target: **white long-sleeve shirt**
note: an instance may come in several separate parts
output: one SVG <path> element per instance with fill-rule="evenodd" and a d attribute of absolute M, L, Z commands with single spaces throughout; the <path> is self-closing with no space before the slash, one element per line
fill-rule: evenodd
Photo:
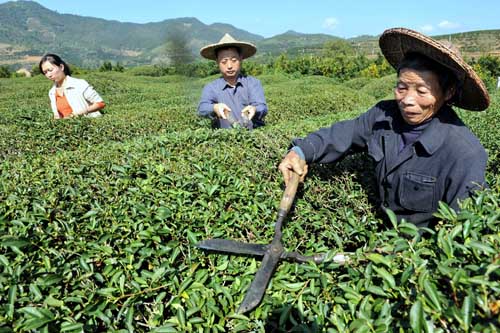
<path fill-rule="evenodd" d="M 69 104 L 74 114 L 81 115 L 85 113 L 89 105 L 98 102 L 103 102 L 103 100 L 100 96 L 88 82 L 82 79 L 77 79 L 67 75 L 63 85 L 63 90 Z M 56 86 L 54 85 L 49 92 L 49 98 L 51 103 L 51 107 L 54 114 L 54 118 L 59 119 L 60 117 L 56 104 Z M 103 115 L 98 111 L 97 111 L 84 115 L 90 117 L 98 117 Z"/>

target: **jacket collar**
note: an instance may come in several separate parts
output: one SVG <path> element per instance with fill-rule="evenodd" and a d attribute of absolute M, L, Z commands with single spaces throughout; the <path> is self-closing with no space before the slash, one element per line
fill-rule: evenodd
<path fill-rule="evenodd" d="M 422 134 L 417 140 L 425 150 L 430 155 L 434 154 L 443 144 L 449 132 L 449 126 L 440 126 L 441 124 L 450 123 L 456 123 L 457 117 L 451 107 L 444 105 L 433 118 L 430 123 L 428 127 L 424 130 Z"/>
<path fill-rule="evenodd" d="M 440 126 L 443 124 L 449 124 L 451 123 L 456 124 L 460 121 L 451 107 L 444 105 L 432 119 L 427 127 L 416 141 L 419 142 L 423 149 L 430 155 L 434 154 L 443 144 L 449 132 L 449 126 Z M 394 133 L 395 131 L 396 122 L 403 121 L 401 117 L 399 109 L 395 101 L 391 106 L 389 113 L 385 115 L 385 119 L 388 123 L 389 127 Z"/>
<path fill-rule="evenodd" d="M 72 89 L 76 87 L 76 80 L 70 76 L 68 75 L 67 75 L 64 83 L 63 86 L 64 89 Z M 52 89 L 50 90 L 53 90 L 55 93 L 56 86 L 54 82 Z"/>
<path fill-rule="evenodd" d="M 66 78 L 64 85 L 64 88 L 67 89 L 71 88 L 75 88 L 75 79 L 74 79 L 70 76 L 68 75 Z"/>

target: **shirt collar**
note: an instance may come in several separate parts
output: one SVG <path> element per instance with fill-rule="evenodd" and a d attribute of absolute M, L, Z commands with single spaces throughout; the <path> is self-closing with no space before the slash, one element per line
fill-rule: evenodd
<path fill-rule="evenodd" d="M 229 87 L 233 87 L 227 83 L 222 76 L 220 79 L 220 89 L 223 90 Z M 242 86 L 243 86 L 243 77 L 241 73 L 238 76 L 237 81 L 235 87 Z"/>

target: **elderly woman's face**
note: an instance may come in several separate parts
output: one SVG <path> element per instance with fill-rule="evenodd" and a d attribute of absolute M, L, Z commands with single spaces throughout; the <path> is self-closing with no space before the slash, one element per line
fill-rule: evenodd
<path fill-rule="evenodd" d="M 395 90 L 395 96 L 402 116 L 405 122 L 411 125 L 417 125 L 433 117 L 439 110 L 448 98 L 440 87 L 437 75 L 431 71 L 419 71 L 412 69 L 408 69 L 402 68 L 400 72 Z"/>

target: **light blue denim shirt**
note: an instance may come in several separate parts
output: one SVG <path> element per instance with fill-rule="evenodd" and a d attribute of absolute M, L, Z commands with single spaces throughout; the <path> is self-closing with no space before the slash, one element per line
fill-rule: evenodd
<path fill-rule="evenodd" d="M 211 82 L 204 87 L 198 107 L 198 115 L 214 119 L 215 127 L 226 128 L 230 128 L 231 124 L 226 120 L 217 118 L 214 113 L 213 109 L 213 105 L 219 103 L 224 103 L 230 108 L 235 119 L 240 122 L 244 122 L 240 111 L 245 107 L 251 105 L 256 107 L 256 114 L 249 125 L 250 129 L 264 125 L 264 118 L 268 111 L 263 89 L 260 81 L 252 76 L 246 76 L 240 75 L 235 86 L 231 86 L 221 77 Z"/>

